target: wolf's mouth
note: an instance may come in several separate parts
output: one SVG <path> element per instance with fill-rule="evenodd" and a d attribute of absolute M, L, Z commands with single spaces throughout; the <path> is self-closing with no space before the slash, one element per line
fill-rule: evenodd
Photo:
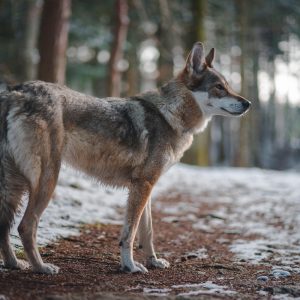
<path fill-rule="evenodd" d="M 232 115 L 240 115 L 244 113 L 245 112 L 231 112 L 226 109 L 221 107 L 221 111 L 222 110 Z"/>

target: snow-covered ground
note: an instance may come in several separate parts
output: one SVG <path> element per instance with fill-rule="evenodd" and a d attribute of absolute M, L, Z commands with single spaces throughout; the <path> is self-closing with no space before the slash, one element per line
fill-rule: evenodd
<path fill-rule="evenodd" d="M 145 288 L 143 289 L 143 293 L 150 296 L 162 296 L 160 297 L 166 296 L 172 291 L 180 289 L 182 289 L 186 291 L 184 292 L 177 293 L 178 297 L 185 297 L 190 296 L 205 295 L 220 294 L 230 296 L 234 295 L 237 293 L 234 291 L 228 290 L 227 286 L 222 286 L 215 284 L 210 281 L 205 282 L 197 284 L 186 284 L 174 285 L 170 288 L 159 289 L 157 288 Z M 185 299 L 189 299 L 191 298 L 187 298 Z"/>
<path fill-rule="evenodd" d="M 267 260 L 270 256 L 277 261 L 277 266 L 273 266 L 300 273 L 300 174 L 293 172 L 282 172 L 257 169 L 225 168 L 200 168 L 178 165 L 162 178 L 161 187 L 157 188 L 159 193 L 165 188 L 172 192 L 182 194 L 191 199 L 199 199 L 197 204 L 195 200 L 193 205 L 180 202 L 176 206 L 168 207 L 164 206 L 164 210 L 169 210 L 175 216 L 184 210 L 186 211 L 186 219 L 194 221 L 194 228 L 212 233 L 216 228 L 220 228 L 226 233 L 240 233 L 245 239 L 234 240 L 228 247 L 236 256 L 237 261 L 242 260 L 255 264 L 260 263 L 268 264 Z M 197 219 L 193 213 L 199 203 L 217 204 L 217 210 L 210 212 L 218 218 Z M 223 239 L 220 243 L 228 242 Z"/>
<path fill-rule="evenodd" d="M 47 208 L 43 214 L 38 229 L 38 245 L 44 245 L 53 242 L 59 238 L 77 234 L 79 233 L 80 225 L 91 223 L 122 223 L 122 218 L 117 211 L 119 207 L 124 207 L 126 203 L 127 191 L 114 189 L 102 186 L 94 180 L 70 168 L 64 166 L 61 171 L 54 194 Z M 17 232 L 17 226 L 19 223 L 28 199 L 24 196 L 23 207 L 20 214 L 17 218 L 12 231 L 12 242 L 17 248 L 22 245 Z"/>
<path fill-rule="evenodd" d="M 166 208 L 171 216 L 185 210 L 187 218 L 194 220 L 194 228 L 206 231 L 212 231 L 216 228 L 221 228 L 225 231 L 242 233 L 243 238 L 257 236 L 257 238 L 235 240 L 229 245 L 229 249 L 236 255 L 237 261 L 242 259 L 254 264 L 261 263 L 271 255 L 278 261 L 277 266 L 295 272 L 300 272 L 300 174 L 292 172 L 279 172 L 254 169 L 220 168 L 200 168 L 178 164 L 169 170 L 159 181 L 153 192 L 154 206 L 157 196 L 174 193 L 183 195 L 190 199 L 196 199 L 193 205 L 181 202 Z M 98 222 L 105 223 L 122 223 L 123 216 L 119 214 L 119 208 L 125 206 L 127 191 L 104 187 L 72 170 L 64 167 L 61 172 L 57 188 L 50 204 L 43 215 L 38 232 L 38 241 L 40 245 L 46 244 L 54 241 L 60 237 L 76 234 L 81 224 Z M 216 204 L 217 209 L 212 213 L 219 217 L 209 220 L 197 219 L 193 212 L 193 206 L 198 206 L 203 203 Z M 17 218 L 12 237 L 14 244 L 17 248 L 20 244 L 16 229 L 19 219 Z"/>

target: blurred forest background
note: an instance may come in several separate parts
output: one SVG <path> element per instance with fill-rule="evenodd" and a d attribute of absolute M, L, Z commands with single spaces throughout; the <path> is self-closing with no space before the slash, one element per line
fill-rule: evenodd
<path fill-rule="evenodd" d="M 228 119 L 215 117 L 206 131 L 197 137 L 192 148 L 186 154 L 182 161 L 204 166 L 211 165 L 252 166 L 277 169 L 296 168 L 300 166 L 300 2 L 296 0 L 158 0 L 87 0 L 0 0 L 0 88 L 4 89 L 6 85 L 28 80 L 37 79 L 65 84 L 74 89 L 99 97 L 131 95 L 155 88 L 168 80 L 184 66 L 186 56 L 195 41 L 204 41 L 207 51 L 214 46 L 217 51 L 215 68 L 222 72 L 236 91 L 252 101 L 252 108 L 249 114 L 241 119 Z"/>

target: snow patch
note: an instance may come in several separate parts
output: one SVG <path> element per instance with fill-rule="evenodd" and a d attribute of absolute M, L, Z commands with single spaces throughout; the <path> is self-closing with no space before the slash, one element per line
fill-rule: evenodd
<path fill-rule="evenodd" d="M 126 190 L 118 190 L 111 188 L 102 186 L 94 180 L 86 177 L 80 174 L 76 171 L 64 166 L 61 171 L 56 189 L 52 198 L 41 219 L 39 224 L 37 240 L 39 245 L 45 245 L 54 241 L 59 238 L 79 234 L 80 225 L 87 223 L 112 223 L 123 224 L 123 218 L 118 212 L 118 208 L 124 207 L 126 202 L 127 194 Z M 17 230 L 17 226 L 20 221 L 27 203 L 27 199 L 25 198 L 21 213 L 16 219 L 15 225 L 13 228 L 11 238 L 13 243 L 17 248 L 21 247 L 21 242 Z"/>
<path fill-rule="evenodd" d="M 219 207 L 211 213 L 222 217 L 218 219 L 195 219 L 193 227 L 209 233 L 221 228 L 225 234 L 234 234 L 239 236 L 230 246 L 230 250 L 234 253 L 237 261 L 244 261 L 255 264 L 264 263 L 266 259 L 272 257 L 280 267 L 288 266 L 298 273 L 300 265 L 300 238 L 299 234 L 300 222 L 300 191 L 299 187 L 300 177 L 299 173 L 288 171 L 273 171 L 257 169 L 231 168 L 199 168 L 179 164 L 173 167 L 159 182 L 155 195 L 163 193 L 167 195 L 174 194 L 180 194 L 182 199 L 187 199 L 169 210 L 167 205 L 164 211 L 179 215 L 178 220 L 191 213 L 205 203 Z M 194 199 L 191 206 L 190 199 Z"/>
<path fill-rule="evenodd" d="M 143 293 L 147 294 L 151 296 L 159 296 L 164 297 L 162 296 L 167 296 L 171 290 L 172 289 L 166 288 L 161 288 L 163 289 L 155 288 L 144 288 L 143 291 Z"/>
<path fill-rule="evenodd" d="M 203 283 L 189 284 L 172 285 L 170 288 L 152 288 L 154 287 L 148 288 L 143 288 L 144 295 L 145 294 L 146 294 L 150 296 L 167 296 L 172 292 L 175 290 L 177 297 L 184 296 L 206 295 L 210 294 L 210 295 L 214 294 L 231 296 L 236 294 L 237 292 L 228 289 L 228 287 L 219 285 L 216 284 L 211 281 L 208 281 Z M 183 292 L 181 292 L 177 291 L 179 290 Z"/>
<path fill-rule="evenodd" d="M 186 257 L 188 259 L 194 258 L 192 259 L 204 259 L 208 257 L 207 250 L 207 249 L 203 247 L 194 251 L 188 252 L 183 256 Z"/>
<path fill-rule="evenodd" d="M 189 284 L 173 285 L 172 288 L 175 289 L 186 289 L 187 291 L 178 294 L 178 296 L 191 296 L 207 294 L 219 294 L 231 296 L 229 295 L 234 295 L 238 292 L 230 290 L 225 286 L 221 286 L 211 282 L 212 281 L 208 281 L 204 283 L 194 284 Z"/>
<path fill-rule="evenodd" d="M 261 260 L 269 258 L 270 257 L 272 253 L 268 250 L 270 250 L 265 244 L 265 240 L 261 239 L 257 239 L 257 240 L 250 241 L 240 240 L 236 240 L 233 245 L 232 244 L 229 248 L 232 252 L 237 254 L 239 260 L 244 261 L 250 262 L 254 264 L 258 264 Z"/>

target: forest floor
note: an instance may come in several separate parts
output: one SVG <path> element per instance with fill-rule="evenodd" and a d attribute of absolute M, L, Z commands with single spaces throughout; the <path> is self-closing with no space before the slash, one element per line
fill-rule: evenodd
<path fill-rule="evenodd" d="M 287 182 L 298 180 L 300 175 L 285 173 L 283 178 L 281 173 L 272 173 L 272 191 L 266 183 L 258 189 L 257 185 L 263 179 L 269 178 L 270 172 L 258 175 L 256 170 L 247 174 L 248 182 L 241 186 L 239 180 L 244 181 L 243 175 L 230 172 L 211 171 L 209 182 L 203 182 L 201 192 L 188 189 L 192 187 L 174 184 L 177 179 L 183 181 L 185 169 L 176 169 L 180 174 L 171 187 L 166 187 L 157 194 L 153 205 L 153 217 L 156 248 L 159 256 L 168 260 L 171 264 L 171 268 L 163 270 L 152 269 L 146 274 L 125 274 L 120 271 L 118 241 L 121 228 L 120 224 L 98 224 L 81 226 L 80 234 L 66 236 L 41 248 L 43 260 L 60 266 L 60 273 L 56 275 L 46 275 L 32 274 L 30 270 L 20 271 L 8 271 L 0 268 L 0 300 L 29 299 L 197 299 L 287 299 L 300 297 L 300 245 L 299 218 L 300 198 L 290 190 L 290 194 L 285 190 L 293 188 Z M 218 176 L 231 182 L 232 186 L 226 185 L 229 190 L 214 188 Z M 192 170 L 191 185 L 207 172 Z M 135 260 L 143 262 L 142 250 L 135 249 Z M 247 192 L 247 184 L 252 184 L 256 194 Z M 124 206 L 115 208 L 118 215 L 124 214 Z M 236 201 L 228 201 L 229 195 Z M 247 202 L 250 195 L 251 204 Z M 275 189 L 281 187 L 282 192 Z M 18 251 L 20 257 L 23 252 Z M 288 195 L 284 200 L 283 195 Z"/>

